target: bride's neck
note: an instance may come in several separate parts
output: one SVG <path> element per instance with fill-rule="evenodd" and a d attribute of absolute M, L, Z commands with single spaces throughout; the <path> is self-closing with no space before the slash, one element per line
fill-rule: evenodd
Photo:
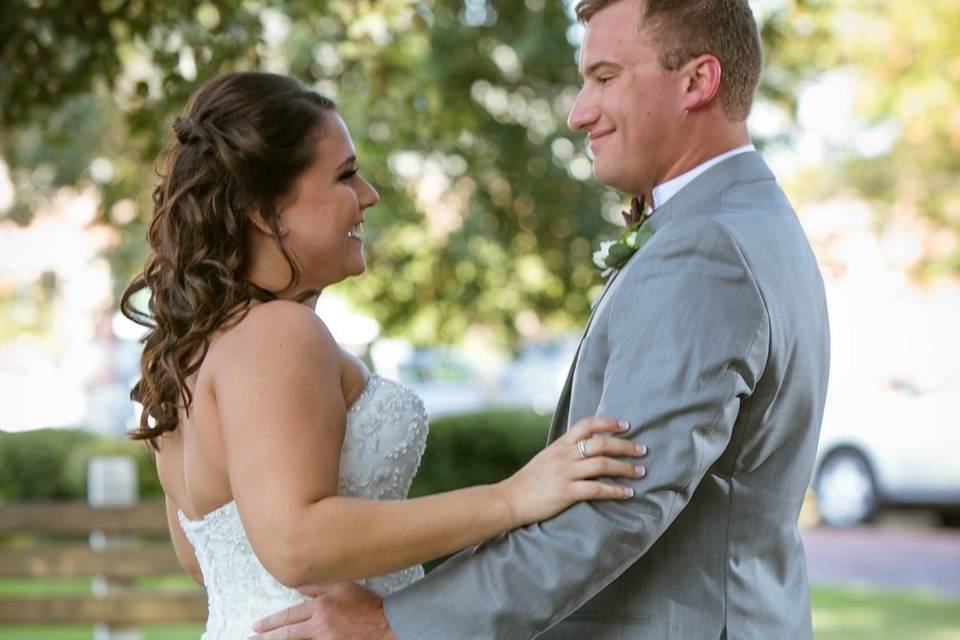
<path fill-rule="evenodd" d="M 292 272 L 291 267 L 286 258 L 275 246 L 265 246 L 261 243 L 253 241 L 250 248 L 250 264 L 246 272 L 246 280 L 262 289 L 272 293 L 281 299 L 299 302 L 313 308 L 316 304 L 321 291 L 319 288 L 312 288 L 299 281 L 290 287 Z"/>

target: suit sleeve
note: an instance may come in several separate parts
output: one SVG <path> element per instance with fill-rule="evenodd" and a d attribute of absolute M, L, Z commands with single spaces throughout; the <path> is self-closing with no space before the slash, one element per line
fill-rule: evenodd
<path fill-rule="evenodd" d="M 753 392 L 767 359 L 770 324 L 760 293 L 739 247 L 723 225 L 712 223 L 665 228 L 652 238 L 620 276 L 599 321 L 606 336 L 607 361 L 603 370 L 602 395 L 596 414 L 629 419 L 633 439 L 648 446 L 647 477 L 633 484 L 636 494 L 630 502 L 581 502 L 550 520 L 516 530 L 460 553 L 417 583 L 384 599 L 387 617 L 399 640 L 454 638 L 530 639 L 565 618 L 613 581 L 646 552 L 684 508 L 707 469 L 717 460 L 729 442 L 741 401 Z"/>

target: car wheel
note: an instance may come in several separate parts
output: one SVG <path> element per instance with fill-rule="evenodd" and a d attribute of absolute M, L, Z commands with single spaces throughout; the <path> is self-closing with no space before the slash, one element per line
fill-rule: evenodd
<path fill-rule="evenodd" d="M 878 498 L 876 484 L 871 470 L 864 456 L 857 451 L 850 449 L 839 449 L 829 454 L 824 460 L 817 473 L 814 488 L 818 511 L 823 521 L 830 526 L 839 527 L 850 527 L 870 520 L 875 513 L 878 505 Z"/>

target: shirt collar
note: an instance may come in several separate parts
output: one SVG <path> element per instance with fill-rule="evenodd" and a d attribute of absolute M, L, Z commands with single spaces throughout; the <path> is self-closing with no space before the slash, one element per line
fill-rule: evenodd
<path fill-rule="evenodd" d="M 725 152 L 706 161 L 686 172 L 654 187 L 652 193 L 653 207 L 659 208 L 696 178 L 713 166 L 726 159 L 739 154 L 756 150 L 753 144 L 747 144 Z"/>

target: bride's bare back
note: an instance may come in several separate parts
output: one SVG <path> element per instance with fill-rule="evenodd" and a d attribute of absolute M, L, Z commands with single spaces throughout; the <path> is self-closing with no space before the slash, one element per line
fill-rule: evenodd
<path fill-rule="evenodd" d="M 199 514 L 188 514 L 171 503 L 171 525 L 189 548 L 207 588 L 210 611 L 204 640 L 247 637 L 256 618 L 301 602 L 305 598 L 292 587 L 297 584 L 288 572 L 281 582 L 265 564 L 280 548 L 253 542 L 247 532 L 284 526 L 279 519 L 285 516 L 266 509 L 267 503 L 233 500 L 232 495 L 218 505 Z M 342 359 L 345 401 L 349 404 L 341 431 L 336 486 L 336 496 L 367 501 L 405 499 L 426 443 L 427 421 L 422 402 L 410 389 L 375 375 L 365 377 L 365 370 L 348 355 Z M 222 484 L 215 476 L 218 463 L 230 469 L 230 459 L 221 453 L 217 460 L 208 460 L 197 450 L 209 444 L 204 433 L 209 425 L 200 422 L 206 417 L 195 410 L 190 423 L 184 423 L 174 434 L 180 434 L 178 447 L 169 447 L 159 455 L 173 473 L 183 470 L 184 490 L 198 497 L 193 478 L 214 476 L 212 486 Z M 404 587 L 424 575 L 418 563 L 407 568 L 360 581 L 364 585 L 382 596 Z M 338 539 L 352 534 L 333 526 L 323 536 L 307 539 L 316 556 L 323 558 L 323 547 L 339 548 Z M 272 467 L 247 474 L 268 484 L 273 480 L 270 475 L 284 475 L 284 460 L 277 460 Z M 237 444 L 225 442 L 234 437 L 230 424 L 223 424 L 218 437 L 227 452 Z M 214 368 L 201 370 L 197 380 L 214 380 L 207 387 L 215 390 L 218 371 Z M 270 377 L 277 374 L 267 362 L 250 375 Z M 227 335 L 219 340 L 219 366 L 224 366 Z M 266 424 L 257 438 L 268 438 L 279 429 Z M 288 496 L 273 494 L 271 503 L 282 504 Z M 194 474 L 193 463 L 199 463 L 201 474 Z M 218 398 L 214 398 L 212 413 L 217 414 Z M 278 313 L 298 313 L 297 309 L 284 309 Z M 246 442 L 244 446 L 257 447 L 260 442 Z M 313 378 L 302 381 L 308 386 Z"/>
<path fill-rule="evenodd" d="M 180 411 L 180 429 L 162 435 L 156 460 L 159 477 L 169 499 L 191 519 L 196 519 L 233 499 L 229 476 L 221 417 L 218 412 L 215 384 L 219 372 L 227 368 L 245 367 L 247 363 L 238 361 L 237 355 L 250 348 L 248 342 L 257 340 L 273 342 L 278 339 L 276 335 L 259 335 L 258 330 L 265 322 L 259 322 L 260 305 L 255 305 L 247 316 L 238 324 L 215 334 L 200 369 L 186 381 L 194 399 L 189 413 Z M 333 401 L 350 407 L 364 389 L 369 372 L 361 360 L 338 348 L 339 391 Z M 261 367 L 247 368 L 245 376 L 254 379 L 272 376 L 265 363 Z M 261 437 L 270 437 L 266 423 Z M 312 380 L 302 380 L 296 384 L 310 385 Z"/>

